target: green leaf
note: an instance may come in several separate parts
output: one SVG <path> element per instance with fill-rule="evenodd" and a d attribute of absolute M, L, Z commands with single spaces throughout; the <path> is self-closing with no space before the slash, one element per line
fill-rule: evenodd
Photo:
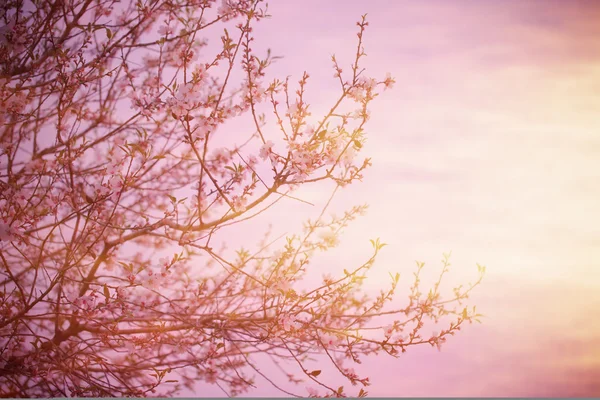
<path fill-rule="evenodd" d="M 119 261 L 118 263 L 126 269 L 127 271 L 132 272 L 133 270 L 133 268 L 131 264 L 127 264 Z"/>

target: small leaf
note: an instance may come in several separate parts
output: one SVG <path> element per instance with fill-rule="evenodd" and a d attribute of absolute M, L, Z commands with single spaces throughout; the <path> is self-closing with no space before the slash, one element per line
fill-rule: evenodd
<path fill-rule="evenodd" d="M 111 39 L 113 35 L 111 30 L 109 28 L 105 28 L 106 34 L 108 39 Z"/>
<path fill-rule="evenodd" d="M 132 266 L 131 264 L 127 264 L 119 261 L 118 263 L 126 269 L 127 271 L 132 272 L 133 270 Z"/>
<path fill-rule="evenodd" d="M 309 375 L 315 377 L 319 376 L 321 374 L 321 370 L 315 370 L 311 372 L 310 371 Z"/>
<path fill-rule="evenodd" d="M 108 300 L 110 299 L 110 293 L 108 288 L 106 284 L 104 284 L 103 290 L 105 298 L 106 298 L 108 304 Z"/>

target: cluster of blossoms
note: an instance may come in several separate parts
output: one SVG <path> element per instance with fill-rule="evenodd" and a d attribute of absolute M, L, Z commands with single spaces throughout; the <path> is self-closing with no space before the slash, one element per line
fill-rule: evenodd
<path fill-rule="evenodd" d="M 162 104 L 159 97 L 159 81 L 158 77 L 153 77 L 143 84 L 140 91 L 136 90 L 132 91 L 131 98 L 132 107 L 140 112 L 140 114 L 147 118 L 151 118 L 153 115 L 161 110 Z"/>
<path fill-rule="evenodd" d="M 197 109 L 201 99 L 200 87 L 202 86 L 200 82 L 190 82 L 180 86 L 175 95 L 167 99 L 166 104 L 168 108 L 175 118 L 179 118 L 186 115 L 190 111 Z"/>

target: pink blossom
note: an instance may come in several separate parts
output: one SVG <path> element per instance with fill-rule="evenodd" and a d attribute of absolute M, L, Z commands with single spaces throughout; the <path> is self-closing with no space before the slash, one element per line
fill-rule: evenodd
<path fill-rule="evenodd" d="M 389 72 L 387 74 L 386 72 L 386 77 L 384 81 L 385 90 L 386 89 L 390 89 L 394 87 L 395 81 L 394 79 Z"/>
<path fill-rule="evenodd" d="M 82 296 L 76 299 L 73 304 L 77 307 L 86 311 L 92 310 L 95 306 L 96 302 L 96 296 L 94 295 L 88 295 L 86 296 Z"/>
<path fill-rule="evenodd" d="M 116 292 L 117 296 L 119 299 L 123 299 L 127 296 L 127 292 L 125 287 L 121 286 L 119 286 L 118 288 L 117 286 Z"/>
<path fill-rule="evenodd" d="M 37 158 L 39 159 L 32 160 L 28 162 L 25 166 L 25 171 L 29 173 L 35 173 L 41 171 L 43 171 L 44 167 L 44 160 L 41 158 Z"/>
<path fill-rule="evenodd" d="M 273 149 L 274 144 L 273 142 L 269 140 L 260 148 L 259 155 L 262 159 L 266 159 L 272 152 L 272 147 Z"/>
<path fill-rule="evenodd" d="M 341 342 L 340 338 L 336 335 L 327 333 L 321 335 L 321 341 L 324 346 L 328 348 L 334 347 L 340 344 Z"/>
<path fill-rule="evenodd" d="M 158 32 L 161 36 L 166 36 L 172 33 L 173 32 L 172 28 L 167 25 L 163 25 L 159 27 Z"/>
<path fill-rule="evenodd" d="M 155 274 L 151 271 L 148 271 L 148 275 L 146 277 L 143 281 L 143 286 L 149 289 L 157 289 L 159 286 L 161 280 L 159 275 Z"/>
<path fill-rule="evenodd" d="M 230 161 L 231 157 L 230 151 L 225 148 L 219 148 L 214 151 L 214 153 L 215 161 L 218 162 L 222 163 L 226 163 Z"/>
<path fill-rule="evenodd" d="M 293 117 L 297 117 L 300 110 L 298 103 L 294 103 L 290 105 L 286 114 L 287 115 L 293 118 Z"/>
<path fill-rule="evenodd" d="M 365 97 L 364 91 L 361 87 L 354 86 L 348 90 L 348 96 L 357 102 L 359 102 L 363 101 Z"/>
<path fill-rule="evenodd" d="M 170 266 L 171 262 L 171 259 L 167 257 L 164 257 L 159 259 L 159 264 L 160 262 L 161 266 L 166 268 L 166 267 Z"/>
<path fill-rule="evenodd" d="M 395 332 L 395 328 L 394 325 L 389 325 L 383 328 L 384 332 L 384 333 L 387 338 L 391 337 L 394 332 Z"/>
<path fill-rule="evenodd" d="M 193 141 L 202 140 L 200 141 L 205 140 L 209 133 L 211 128 L 211 124 L 209 123 L 207 118 L 201 117 L 192 132 L 192 139 Z"/>
<path fill-rule="evenodd" d="M 218 15 L 221 16 L 225 16 L 232 13 L 234 11 L 228 0 L 223 0 L 220 6 L 217 11 Z"/>
<path fill-rule="evenodd" d="M 336 247 L 339 243 L 339 239 L 335 232 L 330 230 L 325 231 L 321 232 L 320 236 L 324 243 L 326 247 Z"/>
<path fill-rule="evenodd" d="M 361 77 L 359 80 L 359 84 L 366 90 L 368 91 L 372 91 L 375 87 L 377 82 L 374 78 Z"/>
<path fill-rule="evenodd" d="M 305 135 L 309 137 L 313 136 L 315 132 L 315 130 L 314 126 L 311 125 L 307 125 L 305 129 L 304 134 Z"/>
<path fill-rule="evenodd" d="M 247 199 L 241 196 L 234 195 L 236 196 L 232 196 L 231 200 L 234 212 L 243 212 L 247 209 L 246 208 Z"/>

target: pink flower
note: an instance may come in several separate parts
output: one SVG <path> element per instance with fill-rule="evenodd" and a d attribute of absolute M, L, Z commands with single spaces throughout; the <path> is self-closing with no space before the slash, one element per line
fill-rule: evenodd
<path fill-rule="evenodd" d="M 166 36 L 172 33 L 173 32 L 172 28 L 167 25 L 161 25 L 163 26 L 159 27 L 158 32 L 161 36 Z"/>
<path fill-rule="evenodd" d="M 269 140 L 260 148 L 259 155 L 263 160 L 267 159 L 272 152 L 272 147 L 273 149 L 274 144 L 273 142 Z"/>
<path fill-rule="evenodd" d="M 40 158 L 38 158 L 38 159 L 30 161 L 26 164 L 25 169 L 28 173 L 35 173 L 41 171 L 43 171 L 44 167 L 44 160 Z"/>
<path fill-rule="evenodd" d="M 287 115 L 293 118 L 293 117 L 297 117 L 300 110 L 298 103 L 294 103 L 290 105 L 286 114 Z"/>
<path fill-rule="evenodd" d="M 349 97 L 358 102 L 362 101 L 364 98 L 364 90 L 359 87 L 354 87 L 350 89 L 349 88 L 348 93 Z"/>
<path fill-rule="evenodd" d="M 315 132 L 315 128 L 311 125 L 307 125 L 305 129 L 304 133 L 307 137 L 311 137 Z"/>
<path fill-rule="evenodd" d="M 92 310 L 95 306 L 96 300 L 96 296 L 92 295 L 87 295 L 89 296 L 82 296 L 78 298 L 74 301 L 74 305 L 79 308 L 88 311 L 88 310 Z"/>
<path fill-rule="evenodd" d="M 386 77 L 384 81 L 385 90 L 386 89 L 391 89 L 395 83 L 395 81 L 394 79 L 389 72 L 387 74 L 386 72 Z"/>
<path fill-rule="evenodd" d="M 231 200 L 234 212 L 243 212 L 247 209 L 246 208 L 247 199 L 241 196 L 232 196 Z"/>
<path fill-rule="evenodd" d="M 231 157 L 231 153 L 225 148 L 219 148 L 214 151 L 215 162 L 226 163 L 230 161 Z"/>
<path fill-rule="evenodd" d="M 358 376 L 353 368 L 349 367 L 350 368 L 344 368 L 343 371 L 349 379 L 354 380 L 358 379 Z"/>
<path fill-rule="evenodd" d="M 369 91 L 371 91 L 375 88 L 376 84 L 376 80 L 372 78 L 362 77 L 360 80 L 359 84 L 366 90 Z"/>
<path fill-rule="evenodd" d="M 336 335 L 327 333 L 325 333 L 320 338 L 323 345 L 328 348 L 334 347 L 340 344 L 341 342 L 340 338 Z"/>
<path fill-rule="evenodd" d="M 192 140 L 194 141 L 201 140 L 205 140 L 210 131 L 211 127 L 211 125 L 206 118 L 203 117 L 199 119 L 199 123 L 195 126 L 193 131 L 192 134 Z"/>
<path fill-rule="evenodd" d="M 217 11 L 218 15 L 220 16 L 224 16 L 229 14 L 233 12 L 234 11 L 232 7 L 228 1 L 227 0 L 223 0 L 221 4 Z"/>
<path fill-rule="evenodd" d="M 323 241 L 325 246 L 330 247 L 336 247 L 339 243 L 339 239 L 335 232 L 331 230 L 321 232 L 320 236 Z"/>
<path fill-rule="evenodd" d="M 149 289 L 156 289 L 159 287 L 160 281 L 160 276 L 156 274 L 155 275 L 152 271 L 148 271 L 148 276 L 144 279 L 143 286 Z"/>
<path fill-rule="evenodd" d="M 324 274 L 323 277 L 323 282 L 325 285 L 329 285 L 333 283 L 334 281 L 334 279 L 332 275 L 330 274 Z"/>
<path fill-rule="evenodd" d="M 391 337 L 394 332 L 395 332 L 395 328 L 394 325 L 389 325 L 383 328 L 384 332 L 384 333 L 387 338 Z"/>
<path fill-rule="evenodd" d="M 252 98 L 254 102 L 260 102 L 266 98 L 264 89 L 262 89 L 259 85 L 255 84 L 250 91 Z"/>
<path fill-rule="evenodd" d="M 136 279 L 136 275 L 135 275 L 131 273 L 127 275 L 127 280 L 128 278 L 129 283 L 133 285 L 135 283 Z"/>
<path fill-rule="evenodd" d="M 116 288 L 117 297 L 120 299 L 124 299 L 127 295 L 127 293 L 125 287 L 120 286 Z"/>
<path fill-rule="evenodd" d="M 166 268 L 166 267 L 170 266 L 171 262 L 171 259 L 167 257 L 162 257 L 164 258 L 160 258 L 159 261 L 161 265 L 162 266 Z"/>

